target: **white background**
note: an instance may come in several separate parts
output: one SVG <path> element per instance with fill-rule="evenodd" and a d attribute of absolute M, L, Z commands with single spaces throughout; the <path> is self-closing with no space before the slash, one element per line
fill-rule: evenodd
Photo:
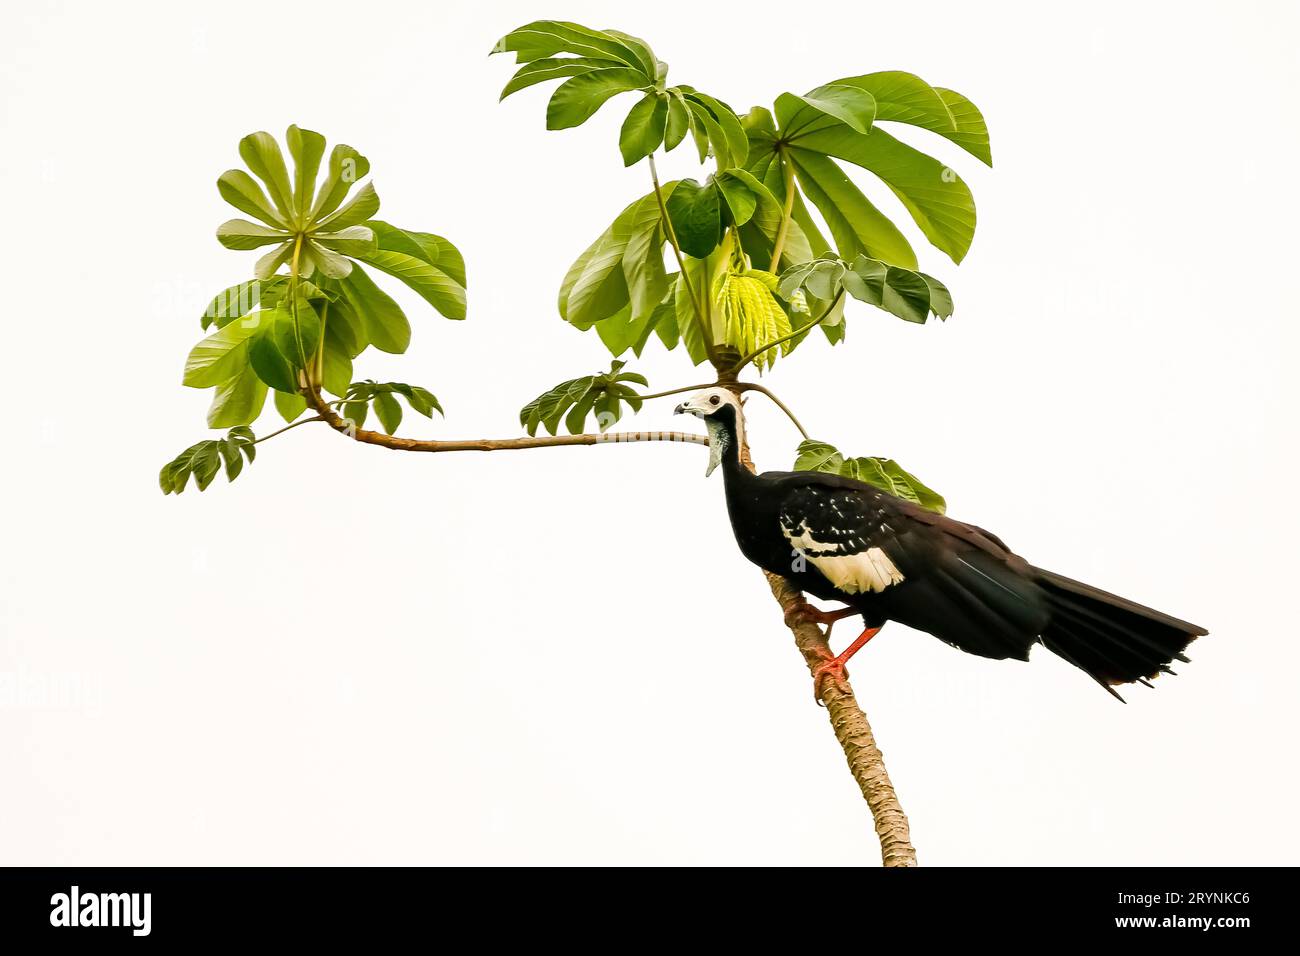
<path fill-rule="evenodd" d="M 606 366 L 602 344 L 557 319 L 553 296 L 570 261 L 646 183 L 645 168 L 623 170 L 616 145 L 623 99 L 578 131 L 544 131 L 545 87 L 496 103 L 512 64 L 485 54 L 499 35 L 528 20 L 551 15 L 645 35 L 679 81 L 713 92 L 742 110 L 847 74 L 902 68 L 971 96 L 992 129 L 994 170 L 921 130 L 902 135 L 953 165 L 973 187 L 981 218 L 973 250 L 959 269 L 926 246 L 921 264 L 952 287 L 958 311 L 948 323 L 914 327 L 854 303 L 845 347 L 811 342 L 767 378 L 816 435 L 855 453 L 891 455 L 949 497 L 950 513 L 994 529 L 1030 560 L 1209 626 L 1179 674 L 1116 704 L 1079 672 L 1040 650 L 1030 664 L 980 660 L 893 624 L 851 667 L 926 864 L 1162 864 L 1295 862 L 1297 632 L 1294 485 L 1297 18 L 1293 4 L 771 4 L 634 4 L 224 3 L 219 5 L 30 3 L 7 9 L 0 93 L 5 182 L 3 249 L 6 421 L 0 651 L 0 863 L 16 864 L 453 863 L 878 863 L 872 825 L 762 576 L 740 558 L 701 447 L 644 445 L 481 455 L 405 456 L 351 444 L 315 425 L 268 443 L 239 482 L 165 499 L 155 484 L 159 465 L 202 436 L 208 396 L 178 383 L 206 299 L 249 274 L 255 254 L 222 250 L 212 232 L 231 212 L 213 188 L 244 133 L 299 122 L 367 153 L 388 220 L 451 237 L 470 261 L 470 321 L 451 324 L 398 285 L 416 331 L 408 356 L 366 355 L 360 374 L 428 385 L 445 403 L 447 421 L 415 421 L 408 433 L 449 437 L 514 436 L 518 407 L 554 382 Z M 789 468 L 798 435 L 755 398 L 749 435 L 760 467 Z M 653 346 L 638 366 L 658 389 L 701 381 L 682 356 Z M 648 405 L 636 427 L 674 427 L 668 400 Z M 666 175 L 699 174 L 684 148 L 664 163 Z M 866 182 L 887 212 L 902 207 Z"/>

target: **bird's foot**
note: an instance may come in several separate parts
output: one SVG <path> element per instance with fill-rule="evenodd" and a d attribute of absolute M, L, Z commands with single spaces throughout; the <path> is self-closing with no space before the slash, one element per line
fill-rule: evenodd
<path fill-rule="evenodd" d="M 847 672 L 844 662 L 837 657 L 822 661 L 813 670 L 813 679 L 814 701 L 820 705 L 824 703 L 824 691 L 828 680 L 839 684 L 847 680 Z"/>
<path fill-rule="evenodd" d="M 839 655 L 823 660 L 812 669 L 814 681 L 814 698 L 817 703 L 824 703 L 824 691 L 827 681 L 833 681 L 838 685 L 846 682 L 848 676 L 845 665 L 869 640 L 877 634 L 883 625 L 866 628 L 857 639 Z"/>
<path fill-rule="evenodd" d="M 797 603 L 793 604 L 785 613 L 784 618 L 787 627 L 794 627 L 804 624 L 814 624 L 831 626 L 837 621 L 860 612 L 856 609 L 847 607 L 834 611 L 824 611 L 814 606 L 806 600 L 802 599 Z"/>

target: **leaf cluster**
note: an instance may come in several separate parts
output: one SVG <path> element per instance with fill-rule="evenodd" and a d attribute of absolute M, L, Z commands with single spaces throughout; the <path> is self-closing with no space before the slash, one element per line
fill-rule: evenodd
<path fill-rule="evenodd" d="M 621 418 L 624 404 L 636 412 L 640 410 L 643 400 L 631 385 L 648 385 L 644 377 L 636 373 L 622 372 L 625 363 L 614 359 L 608 372 L 568 380 L 544 392 L 521 409 L 520 422 L 530 435 L 535 435 L 539 426 L 543 426 L 550 435 L 556 435 L 562 419 L 571 435 L 583 432 L 588 415 L 594 413 L 599 429 L 603 433 Z"/>
<path fill-rule="evenodd" d="M 182 494 L 192 475 L 197 489 L 201 492 L 207 488 L 223 465 L 229 482 L 233 482 L 243 469 L 245 456 L 250 464 L 254 461 L 256 453 L 254 433 L 247 427 L 231 428 L 224 439 L 202 441 L 187 448 L 160 470 L 159 483 L 164 494 Z"/>
<path fill-rule="evenodd" d="M 794 469 L 830 473 L 862 481 L 890 494 L 941 514 L 946 511 L 945 499 L 899 465 L 892 459 L 869 457 L 845 458 L 832 444 L 808 439 L 799 445 Z"/>

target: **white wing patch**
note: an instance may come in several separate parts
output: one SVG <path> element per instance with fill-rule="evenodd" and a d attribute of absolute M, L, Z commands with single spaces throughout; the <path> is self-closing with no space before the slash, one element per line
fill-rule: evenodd
<path fill-rule="evenodd" d="M 808 560 L 834 585 L 847 593 L 880 592 L 904 580 L 904 576 L 881 547 L 871 547 L 855 553 L 845 554 L 841 545 L 818 542 L 812 536 L 804 521 L 795 535 L 788 527 L 783 526 L 783 531 L 793 547 L 800 549 Z"/>

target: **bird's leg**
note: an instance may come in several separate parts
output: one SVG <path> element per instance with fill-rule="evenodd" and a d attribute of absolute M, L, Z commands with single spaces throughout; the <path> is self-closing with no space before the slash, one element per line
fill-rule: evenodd
<path fill-rule="evenodd" d="M 806 623 L 812 623 L 826 625 L 827 629 L 825 635 L 828 640 L 835 621 L 861 613 L 857 608 L 846 607 L 831 611 L 824 611 L 817 608 L 805 599 L 801 597 L 800 601 L 789 609 L 784 616 L 786 625 L 792 627 Z"/>
<path fill-rule="evenodd" d="M 842 680 L 847 677 L 845 665 L 866 643 L 880 631 L 881 627 L 867 627 L 840 655 L 816 665 L 813 672 L 815 701 L 821 702 L 824 681 L 828 679 Z"/>

